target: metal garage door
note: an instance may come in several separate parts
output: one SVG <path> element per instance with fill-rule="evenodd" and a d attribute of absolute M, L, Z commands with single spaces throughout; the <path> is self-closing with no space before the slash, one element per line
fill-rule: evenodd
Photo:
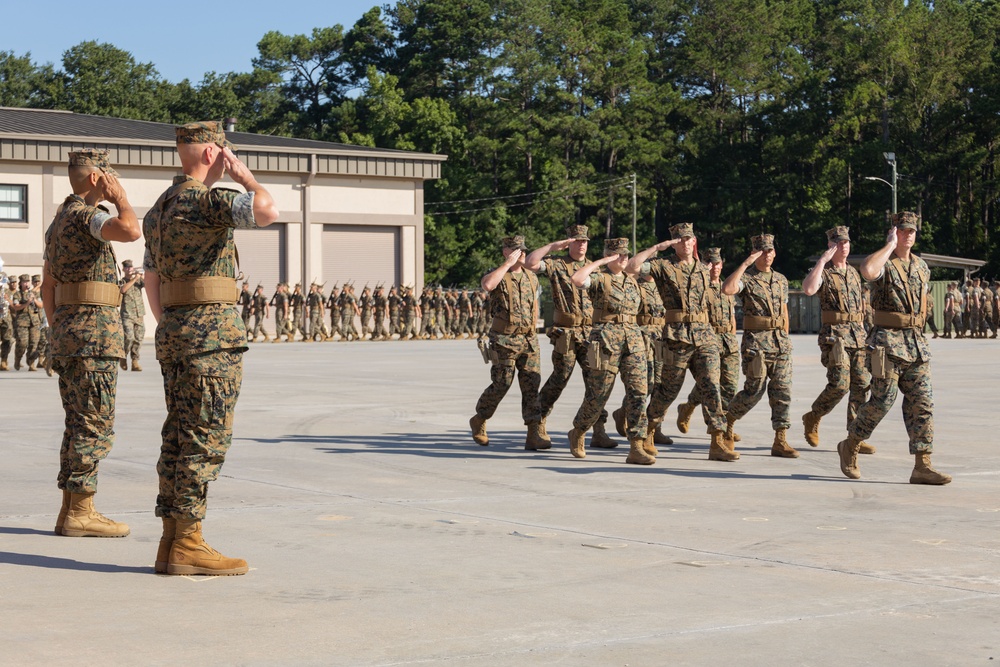
<path fill-rule="evenodd" d="M 241 229 L 234 230 L 234 238 L 239 252 L 240 268 L 249 284 L 252 293 L 258 283 L 263 286 L 265 294 L 269 300 L 274 293 L 276 284 L 287 279 L 286 254 L 286 226 L 282 224 L 273 224 L 265 228 L 249 230 Z M 273 309 L 265 323 L 265 329 L 272 335 L 275 329 Z"/>
<path fill-rule="evenodd" d="M 341 285 L 348 281 L 354 282 L 358 297 L 366 282 L 371 287 L 383 282 L 387 287 L 396 284 L 399 277 L 399 228 L 386 226 L 325 225 L 322 234 L 322 279 L 328 291 L 334 284 Z"/>

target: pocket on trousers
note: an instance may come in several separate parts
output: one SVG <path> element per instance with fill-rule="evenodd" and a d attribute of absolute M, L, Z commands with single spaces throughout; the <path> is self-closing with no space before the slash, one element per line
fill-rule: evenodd
<path fill-rule="evenodd" d="M 758 379 L 766 376 L 766 364 L 764 354 L 758 351 L 756 351 L 750 359 L 747 365 L 747 369 L 746 373 L 748 377 Z"/>
<path fill-rule="evenodd" d="M 878 379 L 884 379 L 891 378 L 894 374 L 894 365 L 888 357 L 885 347 L 877 347 L 869 352 L 870 365 L 873 378 Z"/>

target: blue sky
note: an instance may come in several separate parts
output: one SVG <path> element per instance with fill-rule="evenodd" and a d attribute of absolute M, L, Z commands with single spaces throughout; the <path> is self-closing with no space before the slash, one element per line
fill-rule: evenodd
<path fill-rule="evenodd" d="M 62 53 L 80 42 L 92 40 L 111 44 L 132 54 L 138 62 L 152 62 L 163 78 L 176 83 L 186 78 L 197 84 L 205 72 L 250 71 L 252 58 L 257 54 L 256 44 L 267 31 L 274 30 L 287 34 L 310 34 L 313 28 L 341 24 L 348 30 L 368 9 L 386 4 L 386 0 L 300 0 L 184 3 L 185 7 L 205 7 L 203 16 L 191 10 L 183 12 L 176 3 L 144 3 L 107 0 L 91 3 L 36 0 L 32 2 L 5 3 L 0 51 L 13 51 L 18 57 L 30 52 L 33 61 L 40 64 L 49 62 L 61 70 Z"/>

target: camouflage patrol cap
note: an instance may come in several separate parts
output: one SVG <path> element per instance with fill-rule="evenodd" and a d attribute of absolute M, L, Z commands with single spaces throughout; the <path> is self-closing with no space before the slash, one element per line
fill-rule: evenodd
<path fill-rule="evenodd" d="M 113 176 L 119 176 L 118 172 L 111 167 L 108 159 L 109 155 L 109 150 L 93 149 L 83 149 L 69 153 L 69 161 L 68 163 L 70 167 L 91 167 Z"/>
<path fill-rule="evenodd" d="M 43 277 L 39 274 L 33 274 L 31 278 L 32 283 L 37 284 L 41 283 Z"/>
<path fill-rule="evenodd" d="M 523 251 L 527 251 L 527 247 L 525 244 L 525 240 L 523 235 L 516 235 L 503 238 L 502 243 L 503 249 L 519 249 Z"/>
<path fill-rule="evenodd" d="M 133 267 L 133 261 L 129 259 L 127 259 L 122 262 L 122 266 L 128 268 Z"/>
<path fill-rule="evenodd" d="M 774 236 L 771 234 L 762 234 L 751 237 L 751 244 L 754 251 L 774 250 Z"/>
<path fill-rule="evenodd" d="M 849 228 L 845 226 L 836 226 L 826 231 L 828 242 L 850 241 L 849 232 Z"/>
<path fill-rule="evenodd" d="M 567 239 L 568 238 L 575 240 L 590 240 L 588 227 L 585 225 L 571 225 L 566 228 Z"/>
<path fill-rule="evenodd" d="M 630 253 L 628 238 L 610 238 L 604 240 L 604 252 L 605 256 L 615 254 L 622 255 L 622 254 L 626 255 Z"/>
<path fill-rule="evenodd" d="M 678 239 L 688 237 L 694 237 L 693 225 L 690 223 L 679 223 L 670 227 L 671 239 Z"/>
<path fill-rule="evenodd" d="M 706 248 L 705 255 L 705 261 L 712 263 L 720 263 L 723 261 L 721 255 L 721 248 L 717 247 Z"/>
<path fill-rule="evenodd" d="M 19 281 L 24 282 L 30 282 L 30 275 L 28 274 L 20 274 L 19 277 Z"/>
<path fill-rule="evenodd" d="M 175 126 L 176 140 L 177 144 L 215 144 L 221 147 L 225 147 L 235 151 L 235 146 L 226 139 L 223 125 L 217 121 L 202 121 L 190 123 L 180 126 Z"/>
<path fill-rule="evenodd" d="M 921 226 L 921 220 L 919 216 L 913 212 L 909 211 L 905 211 L 890 215 L 890 225 L 895 226 L 900 229 L 908 229 L 919 230 Z"/>

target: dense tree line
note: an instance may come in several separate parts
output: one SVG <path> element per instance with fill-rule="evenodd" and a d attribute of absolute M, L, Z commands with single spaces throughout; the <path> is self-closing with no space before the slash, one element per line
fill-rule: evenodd
<path fill-rule="evenodd" d="M 635 173 L 639 246 L 664 237 L 676 221 L 696 222 L 702 245 L 720 245 L 732 263 L 748 251 L 747 235 L 769 230 L 778 236 L 780 269 L 797 278 L 824 244 L 823 230 L 837 224 L 850 225 L 859 253 L 880 245 L 891 190 L 866 176 L 890 178 L 883 152 L 897 154 L 899 208 L 918 210 L 925 220 L 920 250 L 990 260 L 987 274 L 1000 275 L 997 228 L 1000 131 L 1000 0 L 400 0 L 368 11 L 353 27 L 318 27 L 309 35 L 265 34 L 249 72 L 207 73 L 200 83 L 164 81 L 151 63 L 142 63 L 111 45 L 85 41 L 65 51 L 61 69 L 0 50 L 0 105 L 37 107 L 177 123 L 195 119 L 237 117 L 240 130 L 450 155 L 442 179 L 427 185 L 427 281 L 473 283 L 497 258 L 497 237 L 524 231 L 531 246 L 559 237 L 567 223 L 587 223 L 598 234 L 630 235 L 632 222 L 631 174 Z"/>

